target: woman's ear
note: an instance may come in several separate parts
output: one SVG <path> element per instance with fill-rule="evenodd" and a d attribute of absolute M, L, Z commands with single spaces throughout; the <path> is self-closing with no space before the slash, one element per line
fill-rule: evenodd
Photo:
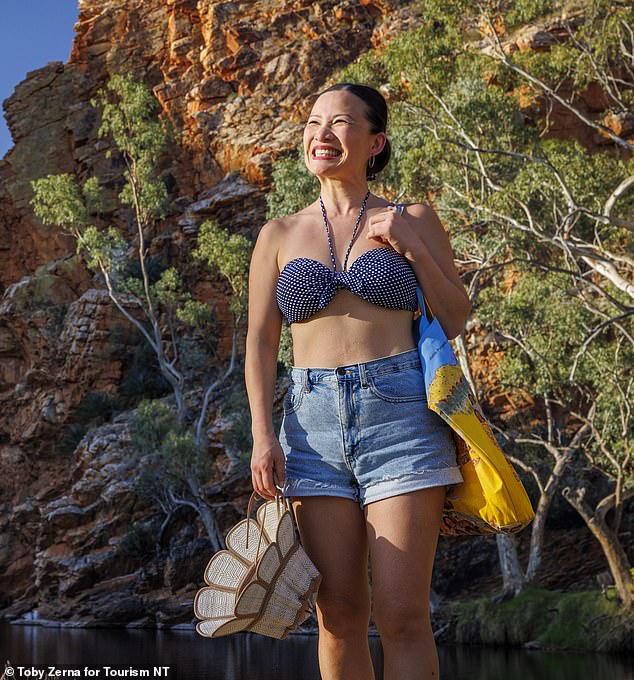
<path fill-rule="evenodd" d="M 371 151 L 374 155 L 378 155 L 383 149 L 387 140 L 387 136 L 384 132 L 376 133 L 376 136 L 372 146 Z"/>

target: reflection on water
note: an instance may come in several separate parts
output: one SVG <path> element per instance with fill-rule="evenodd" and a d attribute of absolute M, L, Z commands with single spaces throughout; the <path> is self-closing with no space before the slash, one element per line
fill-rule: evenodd
<path fill-rule="evenodd" d="M 13 666 L 35 664 L 168 665 L 175 669 L 177 680 L 319 680 L 316 636 L 296 636 L 280 640 L 244 633 L 215 640 L 203 638 L 193 631 L 49 628 L 37 626 L 18 626 L 0 622 L 0 669 L 8 658 Z M 442 680 L 577 680 L 634 680 L 632 658 L 585 653 L 552 653 L 511 649 L 462 646 L 438 646 Z M 379 639 L 372 636 L 370 643 L 377 679 L 381 680 L 382 652 Z"/>

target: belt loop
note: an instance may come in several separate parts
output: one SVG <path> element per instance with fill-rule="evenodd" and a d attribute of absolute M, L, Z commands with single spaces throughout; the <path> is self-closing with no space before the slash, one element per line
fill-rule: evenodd
<path fill-rule="evenodd" d="M 359 369 L 360 383 L 361 387 L 364 389 L 368 387 L 366 371 L 366 367 L 364 363 L 359 363 L 358 365 Z"/>
<path fill-rule="evenodd" d="M 309 377 L 309 368 L 307 368 L 303 370 L 302 375 L 302 381 L 303 391 L 307 393 L 310 392 L 311 386 L 310 380 Z"/>

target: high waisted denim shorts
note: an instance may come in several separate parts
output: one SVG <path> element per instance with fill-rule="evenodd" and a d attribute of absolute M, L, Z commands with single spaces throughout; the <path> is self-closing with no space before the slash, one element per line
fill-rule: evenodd
<path fill-rule="evenodd" d="M 288 369 L 290 385 L 284 401 L 279 440 L 286 459 L 286 475 L 283 491 L 284 496 L 330 495 L 353 499 L 362 506 L 374 501 L 428 487 L 443 485 L 447 487 L 464 481 L 456 459 L 457 453 L 451 429 L 437 414 L 428 408 L 425 384 L 418 348 L 365 362 L 332 368 L 308 368 L 292 366 Z"/>

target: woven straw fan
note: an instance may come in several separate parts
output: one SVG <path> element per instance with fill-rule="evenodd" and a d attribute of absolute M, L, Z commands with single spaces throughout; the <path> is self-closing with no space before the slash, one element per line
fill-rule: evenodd
<path fill-rule="evenodd" d="M 194 602 L 194 613 L 200 620 L 196 626 L 197 632 L 206 637 L 219 637 L 246 630 L 281 639 L 305 620 L 314 606 L 321 576 L 301 546 L 295 529 L 292 512 L 288 499 L 269 500 L 258 508 L 256 522 L 250 519 L 251 505 L 255 496 L 255 491 L 250 500 L 246 518 L 234 526 L 226 536 L 226 550 L 219 551 L 210 559 L 203 576 L 207 585 L 197 592 Z"/>

